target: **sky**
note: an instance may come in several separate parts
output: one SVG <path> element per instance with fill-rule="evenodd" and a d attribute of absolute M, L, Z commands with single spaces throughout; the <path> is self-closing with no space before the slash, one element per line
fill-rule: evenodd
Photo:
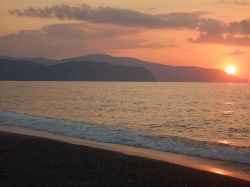
<path fill-rule="evenodd" d="M 154 62 L 179 66 L 195 66 L 224 69 L 231 64 L 237 68 L 237 75 L 250 80 L 250 0 L 145 0 L 32 0 L 0 0 L 0 55 L 23 57 L 44 57 L 58 59 L 96 53 L 107 54 L 115 56 L 122 56 L 133 57 Z"/>

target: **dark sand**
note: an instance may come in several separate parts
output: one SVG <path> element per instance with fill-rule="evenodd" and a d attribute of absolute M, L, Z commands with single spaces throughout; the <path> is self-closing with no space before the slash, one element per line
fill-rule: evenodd
<path fill-rule="evenodd" d="M 179 186 L 183 187 L 192 186 L 192 187 L 199 186 L 218 186 L 233 187 L 250 186 L 250 182 L 248 182 L 225 176 L 171 164 L 165 162 L 125 155 L 120 153 L 64 143 L 41 138 L 0 132 L 0 186 L 90 186 L 155 186 Z"/>

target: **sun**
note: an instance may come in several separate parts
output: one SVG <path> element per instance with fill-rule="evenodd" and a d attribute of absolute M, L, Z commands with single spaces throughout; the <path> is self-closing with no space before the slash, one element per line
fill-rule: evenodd
<path fill-rule="evenodd" d="M 225 72 L 231 75 L 235 75 L 237 70 L 235 66 L 230 65 L 230 66 L 227 67 L 225 71 L 227 71 Z"/>

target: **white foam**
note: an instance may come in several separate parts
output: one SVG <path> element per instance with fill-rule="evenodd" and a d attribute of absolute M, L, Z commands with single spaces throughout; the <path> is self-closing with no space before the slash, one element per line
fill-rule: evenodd
<path fill-rule="evenodd" d="M 96 141 L 110 143 L 120 144 L 151 149 L 156 150 L 183 154 L 203 157 L 206 158 L 214 159 L 237 162 L 238 163 L 250 164 L 250 147 L 238 147 L 230 145 L 226 145 L 193 140 L 177 137 L 158 137 L 136 132 L 128 129 L 115 128 L 108 126 L 95 125 L 57 119 L 52 119 L 44 117 L 24 115 L 0 110 L 0 123 L 8 124 L 12 126 L 23 127 L 47 132 L 57 134 L 93 140 Z"/>

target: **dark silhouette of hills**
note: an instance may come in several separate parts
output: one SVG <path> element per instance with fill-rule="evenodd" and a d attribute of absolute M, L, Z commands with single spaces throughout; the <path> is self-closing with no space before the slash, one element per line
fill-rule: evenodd
<path fill-rule="evenodd" d="M 16 57 L 4 56 L 0 56 L 0 60 L 2 61 L 3 60 L 21 61 L 31 61 L 39 63 L 45 65 L 54 65 L 60 63 L 61 63 L 61 61 L 55 60 L 50 59 L 41 57 Z"/>
<path fill-rule="evenodd" d="M 109 55 L 97 54 L 93 54 L 89 55 L 78 57 L 60 60 L 64 62 L 75 60 L 84 61 L 92 61 L 107 62 L 113 64 L 117 64 L 125 66 L 129 66 L 142 67 L 151 71 L 158 81 L 163 82 L 247 82 L 247 80 L 238 78 L 237 76 L 230 75 L 221 70 L 216 69 L 196 67 L 174 66 L 166 65 L 150 62 L 140 60 L 135 58 L 125 57 L 113 57 Z"/>
<path fill-rule="evenodd" d="M 44 67 L 45 66 L 41 64 L 36 62 L 25 60 L 0 60 L 0 80 L 28 80 L 28 75 L 30 72 L 34 72 L 40 68 Z"/>
<path fill-rule="evenodd" d="M 99 62 L 93 62 L 85 61 L 81 62 L 77 61 L 68 62 L 52 65 L 46 65 L 35 62 L 29 61 L 0 60 L 0 80 L 26 80 L 49 81 L 146 81 L 151 82 L 156 80 L 152 73 L 144 68 L 123 66 Z"/>
<path fill-rule="evenodd" d="M 59 60 L 52 60 L 44 58 L 32 58 L 26 57 L 21 59 L 13 57 L 0 57 L 0 69 L 1 67 L 1 62 L 5 59 L 11 59 L 16 62 L 37 63 L 30 66 L 38 70 L 33 70 L 25 74 L 27 80 L 71 80 L 108 81 L 153 81 L 155 80 L 163 82 L 248 82 L 244 79 L 240 79 L 238 76 L 229 75 L 222 70 L 197 67 L 173 66 L 144 61 L 135 58 L 125 57 L 114 57 L 109 55 L 95 54 Z"/>

